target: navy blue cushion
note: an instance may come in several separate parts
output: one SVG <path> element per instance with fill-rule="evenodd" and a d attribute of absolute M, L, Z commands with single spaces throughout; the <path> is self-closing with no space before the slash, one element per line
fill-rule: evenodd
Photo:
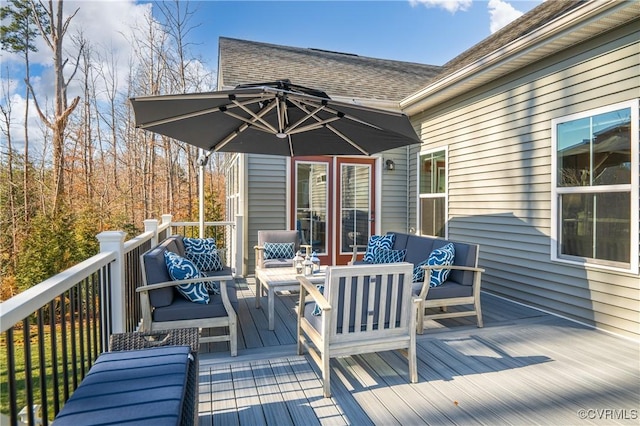
<path fill-rule="evenodd" d="M 392 249 L 394 242 L 395 234 L 388 234 L 382 236 L 378 235 L 374 235 L 370 237 L 365 254 L 363 260 L 367 263 L 375 263 L 375 254 L 378 250 L 382 249 L 386 249 L 388 250 Z"/>
<path fill-rule="evenodd" d="M 455 257 L 455 248 L 453 243 L 447 243 L 444 247 L 433 250 L 427 260 L 427 265 L 434 266 L 442 266 L 453 265 Z M 447 279 L 451 270 L 443 268 L 441 269 L 432 269 L 430 279 L 430 287 L 437 287 L 444 283 Z"/>
<path fill-rule="evenodd" d="M 406 250 L 396 250 L 380 249 L 375 252 L 374 259 L 373 263 L 378 264 L 393 263 L 404 262 L 406 254 Z"/>
<path fill-rule="evenodd" d="M 55 418 L 55 426 L 73 426 L 95 424 L 111 425 L 128 424 L 159 426 L 180 424 L 188 370 L 191 360 L 189 346 L 165 346 L 156 348 L 106 353 L 100 355 L 78 387 Z"/>
<path fill-rule="evenodd" d="M 171 305 L 154 309 L 152 314 L 153 320 L 157 322 L 196 319 L 201 319 L 228 316 L 222 302 L 222 296 L 211 294 L 209 304 L 198 304 L 192 303 L 185 299 L 177 297 Z M 238 313 L 238 304 L 237 291 L 235 285 L 227 282 L 227 293 L 233 309 Z"/>
<path fill-rule="evenodd" d="M 292 242 L 279 243 L 275 242 L 265 242 L 263 247 L 264 249 L 264 253 L 263 260 L 278 259 L 293 259 L 294 255 L 294 248 L 295 244 Z"/>
<path fill-rule="evenodd" d="M 201 271 L 215 271 L 222 270 L 223 266 L 217 250 L 216 243 L 214 238 L 192 238 L 184 237 L 183 241 L 185 249 L 185 257 L 194 263 L 197 268 Z"/>
<path fill-rule="evenodd" d="M 173 280 L 183 280 L 197 278 L 201 278 L 200 272 L 194 264 L 189 260 L 166 250 L 164 254 L 166 263 L 166 267 L 170 275 Z M 205 283 L 199 282 L 176 285 L 176 288 L 181 295 L 191 302 L 205 304 L 209 303 L 209 295 Z"/>

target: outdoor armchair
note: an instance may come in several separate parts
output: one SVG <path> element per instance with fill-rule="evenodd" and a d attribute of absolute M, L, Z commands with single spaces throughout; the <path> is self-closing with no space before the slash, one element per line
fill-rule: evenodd
<path fill-rule="evenodd" d="M 318 288 L 303 276 L 297 277 L 301 284 L 297 332 L 298 354 L 303 354 L 306 349 L 321 371 L 324 397 L 330 397 L 330 358 L 401 349 L 407 351 L 409 378 L 411 382 L 417 382 L 416 339 L 416 318 L 420 300 L 412 297 L 411 281 L 413 265 L 409 263 L 327 267 L 325 285 Z M 307 294 L 314 302 L 307 303 Z"/>

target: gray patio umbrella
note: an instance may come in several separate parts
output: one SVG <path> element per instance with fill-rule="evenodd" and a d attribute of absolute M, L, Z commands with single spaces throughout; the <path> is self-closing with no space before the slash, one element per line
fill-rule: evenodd
<path fill-rule="evenodd" d="M 324 92 L 295 85 L 288 80 L 281 80 L 277 82 L 242 85 L 230 90 L 202 93 L 150 96 L 131 98 L 137 127 L 174 138 L 211 152 L 230 152 L 268 154 L 288 156 L 333 155 L 366 155 L 421 142 L 405 114 L 367 107 L 355 104 L 333 100 Z"/>

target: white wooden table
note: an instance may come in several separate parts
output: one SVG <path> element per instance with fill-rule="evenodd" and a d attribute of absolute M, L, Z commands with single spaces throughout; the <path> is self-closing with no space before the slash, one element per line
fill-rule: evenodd
<path fill-rule="evenodd" d="M 299 291 L 299 282 L 296 277 L 301 275 L 296 273 L 295 268 L 291 267 L 276 267 L 274 268 L 257 268 L 255 273 L 256 279 L 256 297 L 255 308 L 261 308 L 261 298 L 263 294 L 263 290 L 267 289 L 268 315 L 268 330 L 274 330 L 274 299 L 277 291 Z M 307 277 L 312 283 L 323 283 L 325 279 L 324 267 L 320 272 Z"/>

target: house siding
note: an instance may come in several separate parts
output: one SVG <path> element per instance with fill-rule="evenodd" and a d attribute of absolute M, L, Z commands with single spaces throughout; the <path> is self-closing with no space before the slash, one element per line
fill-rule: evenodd
<path fill-rule="evenodd" d="M 427 149 L 448 146 L 448 234 L 450 239 L 481 244 L 480 263 L 487 270 L 482 279 L 484 289 L 632 338 L 640 339 L 640 276 L 633 274 L 551 262 L 551 119 L 637 98 L 640 94 L 640 28 L 637 21 L 558 53 L 464 95 L 453 99 L 412 118 Z M 414 162 L 411 180 L 417 181 Z"/>
<path fill-rule="evenodd" d="M 383 153 L 381 160 L 381 177 L 379 181 L 381 188 L 380 214 L 376 214 L 380 227 L 380 233 L 384 234 L 388 232 L 408 232 L 409 216 L 410 182 L 408 179 L 408 166 L 410 159 L 410 148 L 406 147 L 387 151 Z M 395 170 L 386 170 L 385 166 L 386 160 L 392 160 L 395 164 Z"/>
<path fill-rule="evenodd" d="M 253 248 L 257 243 L 257 235 L 259 230 L 283 230 L 289 228 L 287 221 L 287 162 L 291 158 L 285 157 L 253 154 L 244 156 L 246 163 L 245 167 L 246 183 L 245 199 L 246 211 L 245 216 L 248 254 L 247 252 L 247 266 L 248 274 L 254 274 L 255 256 Z"/>

